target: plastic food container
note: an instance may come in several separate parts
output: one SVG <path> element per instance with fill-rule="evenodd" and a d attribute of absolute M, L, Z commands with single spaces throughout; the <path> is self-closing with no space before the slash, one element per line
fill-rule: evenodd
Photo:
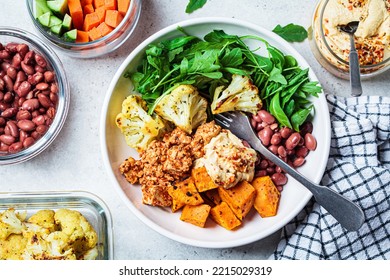
<path fill-rule="evenodd" d="M 34 214 L 39 210 L 48 209 L 55 211 L 62 208 L 79 211 L 90 223 L 98 234 L 98 240 L 97 244 L 98 248 L 98 260 L 108 260 L 113 259 L 113 246 L 112 219 L 109 209 L 103 201 L 95 195 L 88 192 L 80 191 L 70 191 L 68 192 L 40 192 L 12 193 L 0 193 L 0 213 L 12 207 L 17 211 L 27 211 L 27 217 L 28 217 Z"/>
<path fill-rule="evenodd" d="M 83 58 L 89 58 L 101 56 L 111 52 L 120 47 L 130 36 L 133 32 L 138 22 L 141 10 L 141 0 L 131 0 L 130 5 L 126 14 L 120 24 L 112 31 L 107 35 L 97 40 L 85 43 L 81 43 L 67 42 L 60 38 L 47 32 L 34 17 L 34 0 L 26 0 L 27 9 L 34 26 L 41 37 L 55 48 L 72 57 Z"/>
<path fill-rule="evenodd" d="M 28 45 L 30 49 L 43 56 L 46 60 L 48 64 L 48 69 L 55 73 L 55 81 L 57 82 L 58 92 L 57 96 L 58 98 L 55 115 L 53 120 L 49 128 L 42 137 L 31 146 L 16 153 L 0 152 L 0 165 L 13 164 L 22 162 L 32 158 L 41 152 L 51 144 L 59 133 L 66 119 L 68 111 L 70 99 L 70 89 L 66 75 L 62 64 L 55 52 L 36 36 L 28 32 L 16 28 L 6 27 L 0 27 L 0 42 L 4 45 L 11 42 L 20 43 L 24 43 Z"/>
<path fill-rule="evenodd" d="M 310 43 L 312 51 L 316 58 L 323 67 L 335 76 L 345 79 L 349 79 L 349 64 L 346 57 L 348 57 L 348 53 L 343 56 L 334 46 L 332 42 L 327 35 L 328 31 L 324 26 L 328 19 L 324 15 L 326 15 L 330 5 L 329 3 L 334 0 L 322 0 L 317 3 L 313 16 L 312 23 L 312 33 L 310 37 Z M 371 63 L 373 64 L 365 63 L 360 65 L 361 79 L 366 79 L 384 72 L 390 68 L 390 57 L 378 63 Z M 350 9 L 357 9 L 353 5 L 358 5 L 361 1 L 356 1 L 356 4 L 352 0 Z M 344 34 L 344 39 L 348 39 L 348 35 Z M 349 51 L 349 39 L 348 43 L 344 40 L 347 45 Z M 330 15 L 333 12 L 329 12 Z"/>

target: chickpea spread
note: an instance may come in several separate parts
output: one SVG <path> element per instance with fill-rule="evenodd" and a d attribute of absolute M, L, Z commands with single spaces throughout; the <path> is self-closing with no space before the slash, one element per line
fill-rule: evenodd
<path fill-rule="evenodd" d="M 355 35 L 356 48 L 358 53 L 359 59 L 361 65 L 372 65 L 377 64 L 389 58 L 390 54 L 390 0 L 329 0 L 324 10 L 322 26 L 325 39 L 331 50 L 343 60 L 348 61 L 350 46 L 349 35 L 339 30 L 339 26 L 354 21 L 359 21 L 359 25 Z M 334 57 L 329 54 L 325 55 L 331 63 L 338 64 Z M 316 40 L 319 45 L 323 44 L 322 40 L 319 35 L 321 33 L 317 30 Z M 321 47 L 321 51 L 325 52 L 325 48 Z M 317 27 L 320 28 L 320 23 Z"/>

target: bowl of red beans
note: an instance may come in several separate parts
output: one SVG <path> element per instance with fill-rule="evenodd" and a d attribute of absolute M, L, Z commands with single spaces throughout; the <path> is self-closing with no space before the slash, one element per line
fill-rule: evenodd
<path fill-rule="evenodd" d="M 63 66 L 56 54 L 41 39 L 30 33 L 16 28 L 0 27 L 0 165 L 20 163 L 32 158 L 40 153 L 52 143 L 60 131 L 65 121 L 69 105 L 70 89 Z"/>

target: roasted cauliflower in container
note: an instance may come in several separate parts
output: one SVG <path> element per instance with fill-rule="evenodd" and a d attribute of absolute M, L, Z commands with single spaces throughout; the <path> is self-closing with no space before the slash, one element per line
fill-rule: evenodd
<path fill-rule="evenodd" d="M 191 85 L 180 85 L 169 94 L 163 97 L 158 103 L 155 108 L 155 112 L 164 119 L 169 121 L 187 133 L 191 134 L 194 129 L 206 122 L 207 118 L 206 108 L 207 110 L 207 100 L 199 95 L 198 89 Z"/>
<path fill-rule="evenodd" d="M 147 112 L 147 104 L 139 95 L 130 95 L 122 102 L 122 112 L 117 115 L 116 120 L 116 124 L 123 134 L 124 134 L 126 142 L 130 147 L 134 148 L 138 151 L 144 150 L 152 140 L 158 138 L 163 131 L 165 131 L 166 126 L 164 121 L 157 115 L 149 115 Z"/>
<path fill-rule="evenodd" d="M 213 114 L 217 114 L 229 111 L 243 111 L 255 114 L 260 110 L 262 106 L 262 102 L 260 98 L 258 89 L 252 82 L 248 76 L 237 75 L 232 75 L 232 80 L 228 87 L 220 86 L 216 88 L 214 93 L 213 100 L 211 105 L 211 109 Z"/>
<path fill-rule="evenodd" d="M 57 210 L 56 212 L 52 210 L 40 210 L 26 221 L 24 216 L 16 213 L 13 209 L 5 210 L 1 215 L 0 230 L 0 259 L 31 260 L 66 260 L 95 259 L 98 255 L 97 246 L 97 233 L 82 214 L 77 211 L 64 209 Z"/>

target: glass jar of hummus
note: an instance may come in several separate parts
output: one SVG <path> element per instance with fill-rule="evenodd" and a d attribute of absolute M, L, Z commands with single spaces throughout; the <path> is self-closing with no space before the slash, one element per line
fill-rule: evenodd
<path fill-rule="evenodd" d="M 390 0 L 321 0 L 317 5 L 314 13 L 312 25 L 312 35 L 310 39 L 312 51 L 321 65 L 334 75 L 345 79 L 349 79 L 349 60 L 350 42 L 349 35 L 339 30 L 339 26 L 354 21 L 359 21 L 359 25 L 355 35 L 355 44 L 358 54 L 360 65 L 360 70 L 362 79 L 376 75 L 389 69 L 390 63 Z"/>

